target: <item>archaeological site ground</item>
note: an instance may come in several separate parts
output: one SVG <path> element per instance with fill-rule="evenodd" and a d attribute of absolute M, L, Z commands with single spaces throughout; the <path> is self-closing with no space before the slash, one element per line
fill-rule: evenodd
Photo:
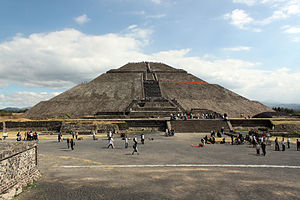
<path fill-rule="evenodd" d="M 296 142 L 300 133 L 300 117 L 296 115 L 288 115 L 276 112 L 270 108 L 258 102 L 247 99 L 219 85 L 207 82 L 181 69 L 177 69 L 161 63 L 142 62 L 140 63 L 129 63 L 117 69 L 112 69 L 89 82 L 80 84 L 47 101 L 41 102 L 30 109 L 23 115 L 0 117 L 0 131 L 8 136 L 0 141 L 0 198 L 8 199 L 13 198 L 21 200 L 34 199 L 183 199 L 300 199 L 300 151 L 297 151 Z M 245 138 L 252 129 L 259 138 L 271 134 L 266 146 L 267 156 L 257 155 L 256 148 L 248 141 L 241 142 L 240 138 Z M 291 144 L 285 151 L 274 151 L 274 141 L 276 137 L 285 139 L 290 138 Z M 206 134 L 210 139 L 212 130 L 218 131 L 225 130 L 221 137 L 216 137 L 216 143 L 199 147 Z M 38 132 L 39 141 L 24 141 L 24 134 L 31 131 Z M 79 133 L 73 150 L 67 147 L 67 138 L 73 138 L 72 133 Z M 110 132 L 114 133 L 114 149 L 108 147 L 109 142 L 106 134 Z M 137 137 L 139 154 L 133 154 L 133 137 Z M 129 147 L 125 149 L 125 141 L 121 136 L 124 132 L 129 138 Z M 166 131 L 175 130 L 175 136 L 166 136 Z M 22 140 L 16 143 L 16 135 L 20 131 Z M 145 134 L 145 144 L 141 144 L 141 133 Z M 58 133 L 62 133 L 62 141 L 58 142 Z M 225 137 L 225 144 L 220 143 Z M 237 142 L 232 146 L 232 139 Z"/>

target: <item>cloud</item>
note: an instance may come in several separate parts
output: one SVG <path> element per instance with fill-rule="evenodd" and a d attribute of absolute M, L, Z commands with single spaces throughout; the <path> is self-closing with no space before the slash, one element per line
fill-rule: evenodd
<path fill-rule="evenodd" d="M 284 32 L 284 33 L 293 34 L 299 34 L 300 32 L 300 27 L 291 27 L 287 28 Z"/>
<path fill-rule="evenodd" d="M 89 80 L 99 74 L 112 67 L 116 67 L 128 62 L 137 58 L 143 60 L 147 57 L 141 53 L 141 48 L 145 45 L 144 42 L 149 34 L 149 30 L 144 30 L 137 27 L 133 27 L 124 35 L 116 34 L 94 35 L 87 35 L 75 29 L 67 29 L 60 31 L 45 33 L 32 34 L 27 37 L 16 37 L 10 41 L 0 43 L 0 85 L 12 81 L 30 87 L 67 88 L 82 81 Z"/>
<path fill-rule="evenodd" d="M 146 18 L 153 19 L 158 19 L 162 18 L 166 16 L 166 14 L 158 14 L 156 15 L 150 15 L 146 16 Z"/>
<path fill-rule="evenodd" d="M 154 3 L 159 4 L 161 3 L 161 0 L 150 0 Z"/>
<path fill-rule="evenodd" d="M 265 6 L 265 9 L 270 9 L 272 13 L 270 16 L 262 19 L 254 19 L 252 18 L 243 10 L 238 9 L 234 10 L 230 13 L 225 14 L 224 17 L 226 20 L 230 20 L 231 24 L 236 26 L 241 29 L 253 30 L 257 32 L 261 32 L 261 29 L 257 27 L 253 29 L 249 28 L 245 28 L 245 25 L 252 26 L 264 26 L 272 23 L 276 21 L 287 19 L 294 16 L 300 16 L 300 1 L 298 0 L 233 0 L 233 3 L 242 3 L 248 5 L 248 6 L 261 5 Z"/>
<path fill-rule="evenodd" d="M 15 83 L 29 87 L 52 88 L 63 90 L 71 87 L 84 81 L 88 81 L 96 77 L 112 68 L 117 68 L 129 62 L 150 61 L 163 62 L 177 68 L 182 68 L 204 80 L 210 83 L 216 83 L 233 90 L 248 98 L 264 101 L 275 99 L 284 103 L 300 102 L 300 85 L 294 83 L 298 83 L 300 78 L 300 73 L 289 71 L 285 68 L 281 68 L 274 71 L 262 70 L 262 64 L 236 59 L 228 59 L 217 58 L 213 56 L 206 57 L 194 56 L 189 56 L 191 49 L 185 49 L 162 51 L 151 54 L 147 54 L 142 51 L 145 46 L 144 41 L 149 39 L 149 33 L 142 33 L 143 29 L 136 25 L 131 25 L 126 29 L 125 33 L 119 34 L 88 35 L 74 29 L 67 29 L 55 32 L 32 34 L 27 37 L 21 36 L 17 36 L 10 41 L 0 43 L 0 84 Z M 16 93 L 9 95 L 1 95 L 0 99 L 1 105 L 9 105 L 3 102 L 10 102 L 10 106 L 25 106 L 32 105 L 36 102 L 50 98 L 55 95 L 52 93 L 25 93 Z"/>
<path fill-rule="evenodd" d="M 85 14 L 82 15 L 75 18 L 74 19 L 78 24 L 82 24 L 81 25 L 86 23 L 90 21 L 90 18 L 87 18 L 89 17 Z"/>
<path fill-rule="evenodd" d="M 149 43 L 149 39 L 153 32 L 153 30 L 151 29 L 144 29 L 139 27 L 138 25 L 135 24 L 131 25 L 126 29 L 128 30 L 126 34 L 125 33 L 126 37 L 140 39 L 144 45 L 147 45 Z"/>
<path fill-rule="evenodd" d="M 50 93 L 44 92 L 38 92 L 40 93 L 34 92 L 30 92 L 24 91 L 22 92 L 16 92 L 11 94 L 5 95 L 0 95 L 0 108 L 11 107 L 17 107 L 21 108 L 35 105 L 41 101 L 49 100 L 51 98 L 61 93 L 55 92 Z"/>
<path fill-rule="evenodd" d="M 228 13 L 224 15 L 224 19 L 229 20 L 232 25 L 236 26 L 241 29 L 245 29 L 246 28 L 245 25 L 249 24 L 254 21 L 245 11 L 246 10 L 236 9 L 229 13 Z"/>
<path fill-rule="evenodd" d="M 252 49 L 252 47 L 244 46 L 239 46 L 239 47 L 225 48 L 223 48 L 223 50 L 228 51 L 248 51 Z"/>
<path fill-rule="evenodd" d="M 256 0 L 233 0 L 233 3 L 240 3 L 245 4 L 249 6 L 253 6 L 256 2 Z"/>

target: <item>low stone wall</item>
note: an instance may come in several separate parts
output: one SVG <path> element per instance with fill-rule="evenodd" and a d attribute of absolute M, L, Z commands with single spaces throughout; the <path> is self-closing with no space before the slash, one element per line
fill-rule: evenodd
<path fill-rule="evenodd" d="M 12 142 L 4 141 L 0 143 L 0 184 L 1 182 L 0 189 L 0 199 L 10 199 L 21 192 L 22 192 L 22 188 L 31 183 L 39 178 L 40 174 L 38 170 L 37 161 L 37 144 L 34 142 Z"/>
<path fill-rule="evenodd" d="M 7 121 L 5 124 L 6 131 L 54 131 L 59 132 L 61 128 L 62 124 L 62 122 L 60 121 L 30 121 L 22 122 Z"/>

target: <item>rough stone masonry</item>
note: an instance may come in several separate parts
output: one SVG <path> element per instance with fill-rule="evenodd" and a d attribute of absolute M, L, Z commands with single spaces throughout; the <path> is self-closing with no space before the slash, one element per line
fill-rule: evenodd
<path fill-rule="evenodd" d="M 32 183 L 39 178 L 40 174 L 38 170 L 37 161 L 37 143 L 33 142 L 16 142 L 2 141 L 0 144 L 0 184 L 1 182 L 0 189 L 0 199 L 10 199 L 21 192 L 22 192 L 22 188 Z"/>

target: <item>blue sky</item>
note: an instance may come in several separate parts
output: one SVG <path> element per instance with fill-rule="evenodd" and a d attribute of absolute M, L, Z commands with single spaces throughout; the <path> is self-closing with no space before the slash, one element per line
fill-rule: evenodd
<path fill-rule="evenodd" d="M 23 107 L 32 106 L 40 101 L 48 99 L 84 81 L 89 81 L 111 68 L 117 68 L 129 62 L 142 61 L 146 60 L 162 62 L 178 68 L 182 68 L 211 83 L 219 84 L 250 99 L 266 102 L 291 103 L 300 103 L 300 0 L 221 0 L 201 1 L 183 0 L 179 1 L 163 0 L 66 0 L 62 1 L 30 0 L 23 1 L 13 0 L 0 0 L 0 108 L 11 106 Z"/>

